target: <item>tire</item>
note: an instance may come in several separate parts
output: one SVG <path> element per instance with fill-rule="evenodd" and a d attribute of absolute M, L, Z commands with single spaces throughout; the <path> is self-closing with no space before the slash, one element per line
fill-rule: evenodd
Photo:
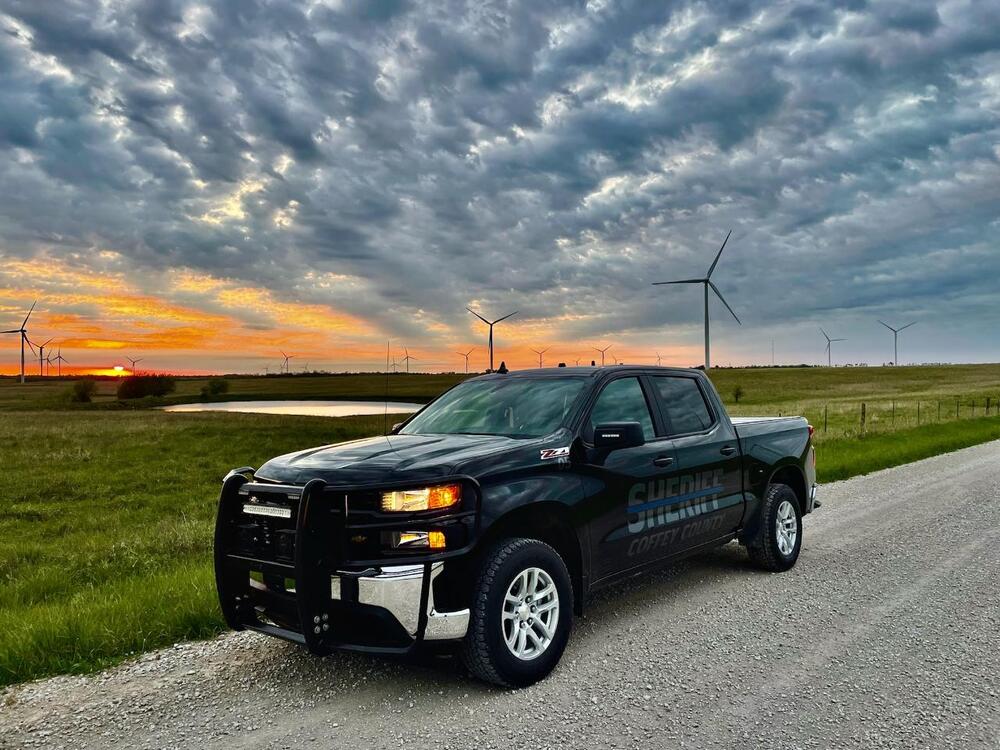
<path fill-rule="evenodd" d="M 789 486 L 782 484 L 772 484 L 767 488 L 761 509 L 761 523 L 756 535 L 748 542 L 747 547 L 750 558 L 758 566 L 768 571 L 779 572 L 787 570 L 794 566 L 798 558 L 802 542 L 802 514 L 797 496 Z M 786 533 L 779 533 L 779 513 L 782 517 Z M 794 539 L 789 543 L 789 537 L 794 527 Z"/>
<path fill-rule="evenodd" d="M 520 687 L 532 684 L 547 676 L 558 662 L 567 644 L 572 624 L 573 608 L 571 579 L 564 561 L 552 547 L 535 539 L 515 538 L 499 541 L 482 555 L 472 599 L 469 628 L 462 647 L 462 659 L 471 673 L 483 681 L 507 687 Z M 536 611 L 531 604 L 532 600 L 538 602 Z"/>

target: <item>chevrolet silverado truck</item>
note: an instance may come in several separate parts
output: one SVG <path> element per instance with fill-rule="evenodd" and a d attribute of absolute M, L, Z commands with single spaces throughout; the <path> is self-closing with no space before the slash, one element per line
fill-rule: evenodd
<path fill-rule="evenodd" d="M 254 630 L 298 643 L 321 656 L 337 649 L 401 655 L 436 644 L 457 646 L 472 675 L 496 684 L 523 687 L 552 671 L 566 647 L 574 615 L 581 615 L 590 593 L 624 578 L 736 539 L 747 548 L 750 560 L 768 571 L 784 571 L 795 564 L 802 544 L 802 517 L 817 507 L 812 427 L 801 417 L 730 419 L 709 379 L 701 371 L 653 367 L 543 368 L 475 377 L 452 388 L 385 435 L 301 451 L 230 472 L 223 482 L 215 533 L 215 572 L 222 612 L 231 628 Z"/>

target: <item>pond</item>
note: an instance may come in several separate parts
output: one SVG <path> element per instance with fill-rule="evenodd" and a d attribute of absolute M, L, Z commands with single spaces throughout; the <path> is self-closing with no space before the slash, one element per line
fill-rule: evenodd
<path fill-rule="evenodd" d="M 314 416 L 337 417 L 369 415 L 378 415 L 386 412 L 386 403 L 378 401 L 328 401 L 306 400 L 261 400 L 257 401 L 239 401 L 181 404 L 162 407 L 167 412 L 207 412 L 211 411 Z M 412 413 L 423 407 L 421 404 L 397 402 L 388 402 L 388 413 Z"/>

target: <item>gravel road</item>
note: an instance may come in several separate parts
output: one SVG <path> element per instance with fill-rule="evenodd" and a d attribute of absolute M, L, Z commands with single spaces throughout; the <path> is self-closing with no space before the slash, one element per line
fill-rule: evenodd
<path fill-rule="evenodd" d="M 444 748 L 829 748 L 1000 748 L 1000 441 L 823 487 L 823 507 L 805 521 L 805 545 L 797 567 L 780 575 L 753 570 L 743 550 L 735 544 L 602 593 L 578 622 L 561 665 L 545 682 L 521 691 L 497 690 L 470 680 L 455 659 L 437 657 L 406 664 L 351 654 L 319 660 L 291 645 L 253 634 L 228 634 L 210 642 L 179 645 L 96 676 L 55 678 L 0 692 L 0 747 L 133 748 L 439 747 Z"/>

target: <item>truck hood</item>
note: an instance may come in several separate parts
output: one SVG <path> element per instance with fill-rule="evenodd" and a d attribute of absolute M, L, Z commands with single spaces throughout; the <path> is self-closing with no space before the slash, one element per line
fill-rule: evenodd
<path fill-rule="evenodd" d="M 332 485 L 361 485 L 402 481 L 433 479 L 458 474 L 480 475 L 488 465 L 491 473 L 509 466 L 522 467 L 540 462 L 540 449 L 554 446 L 557 442 L 568 446 L 567 436 L 562 432 L 538 439 L 521 439 L 483 435 L 389 435 L 324 446 L 279 456 L 265 463 L 256 473 L 258 479 L 299 485 L 318 477 Z"/>

